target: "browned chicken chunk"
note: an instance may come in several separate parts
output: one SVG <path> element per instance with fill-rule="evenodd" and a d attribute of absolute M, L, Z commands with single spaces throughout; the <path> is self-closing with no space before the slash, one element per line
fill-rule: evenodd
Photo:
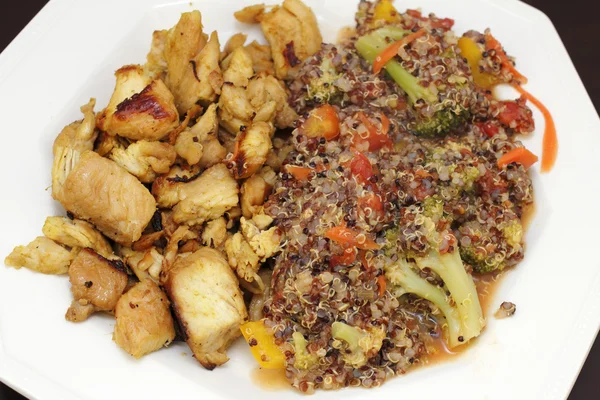
<path fill-rule="evenodd" d="M 42 236 L 37 238 L 26 246 L 17 246 L 5 260 L 5 265 L 17 268 L 25 267 L 32 270 L 46 274 L 66 274 L 69 269 L 69 265 L 75 256 L 76 252 L 67 250 L 47 237 Z"/>
<path fill-rule="evenodd" d="M 198 102 L 213 102 L 219 93 L 223 81 L 219 64 L 220 52 L 220 46 L 216 32 L 212 33 L 208 41 L 202 30 L 201 13 L 195 10 L 191 12 L 183 13 L 177 25 L 168 32 L 164 49 L 164 57 L 168 66 L 165 82 L 175 97 L 176 104 L 180 113 L 184 113 Z"/>
<path fill-rule="evenodd" d="M 276 77 L 286 79 L 293 77 L 300 63 L 305 59 L 318 51 L 321 47 L 322 39 L 315 16 L 311 9 L 300 0 L 284 0 L 282 6 L 277 6 L 268 12 L 264 13 L 264 6 L 250 6 L 235 14 L 236 18 L 242 22 L 247 22 L 251 23 L 260 22 L 262 30 L 271 47 L 272 55 L 275 67 Z"/>
<path fill-rule="evenodd" d="M 165 287 L 172 302 L 174 311 L 186 336 L 186 340 L 194 354 L 195 358 L 207 369 L 212 369 L 228 360 L 226 353 L 226 349 L 240 334 L 239 326 L 247 319 L 247 312 L 237 280 L 228 264 L 219 251 L 204 247 L 190 255 L 177 260 L 169 274 Z"/>
<path fill-rule="evenodd" d="M 174 323 L 170 312 L 168 299 L 156 283 L 149 279 L 138 283 L 121 297 L 117 303 L 115 310 L 116 325 L 114 329 L 113 340 L 124 350 L 135 358 L 139 358 L 170 344 L 175 337 Z"/>
<path fill-rule="evenodd" d="M 90 249 L 82 249 L 72 263 L 69 270 L 71 289 L 74 299 L 73 303 L 66 314 L 66 319 L 73 322 L 79 322 L 85 319 L 93 311 L 113 311 L 129 280 L 124 265 L 121 260 L 110 260 L 101 256 L 97 253 Z"/>
<path fill-rule="evenodd" d="M 82 154 L 79 162 L 68 176 L 64 183 L 58 199 L 64 207 L 78 217 L 91 222 L 103 233 L 110 238 L 123 245 L 128 246 L 140 238 L 142 232 L 153 216 L 156 206 L 153 196 L 137 179 L 112 161 L 102 157 L 91 151 L 87 151 Z"/>
<path fill-rule="evenodd" d="M 107 107 L 97 118 L 98 127 L 111 135 L 117 135 L 134 140 L 158 140 L 164 137 L 179 124 L 179 116 L 174 101 L 174 97 L 161 79 L 152 80 L 146 76 L 142 67 L 138 65 L 126 65 L 115 72 L 116 80 L 115 89 Z"/>

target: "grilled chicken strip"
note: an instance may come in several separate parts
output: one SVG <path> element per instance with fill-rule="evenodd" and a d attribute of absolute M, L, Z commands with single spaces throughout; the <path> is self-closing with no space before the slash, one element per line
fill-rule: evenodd
<path fill-rule="evenodd" d="M 182 14 L 176 26 L 169 31 L 166 38 L 163 54 L 168 67 L 165 82 L 175 97 L 176 104 L 180 113 L 185 113 L 197 102 L 207 103 L 213 102 L 220 91 L 223 80 L 219 64 L 220 52 L 220 46 L 217 33 L 213 31 L 208 42 L 206 35 L 202 31 L 201 13 L 195 10 Z"/>
<path fill-rule="evenodd" d="M 17 246 L 5 260 L 5 265 L 17 268 L 25 267 L 32 270 L 46 274 L 65 274 L 69 271 L 69 266 L 74 258 L 76 253 L 75 251 L 69 251 L 52 240 L 41 235 L 26 246 Z"/>
<path fill-rule="evenodd" d="M 87 151 L 82 154 L 79 162 L 65 180 L 62 190 L 58 199 L 66 209 L 70 211 L 77 217 L 91 222 L 106 236 L 125 246 L 129 246 L 139 238 L 155 212 L 156 206 L 154 199 L 148 190 L 133 176 L 112 161 L 102 157 L 92 151 Z"/>
<path fill-rule="evenodd" d="M 42 230 L 45 236 L 63 245 L 74 248 L 90 248 L 104 257 L 112 257 L 113 251 L 110 245 L 103 235 L 99 232 L 88 222 L 76 219 L 71 219 L 64 217 L 48 217 L 45 222 Z"/>
<path fill-rule="evenodd" d="M 168 299 L 156 283 L 148 279 L 138 283 L 121 297 L 117 303 L 115 310 L 116 322 L 112 339 L 124 350 L 135 358 L 139 358 L 170 344 L 175 337 L 174 322 L 170 312 Z"/>
<path fill-rule="evenodd" d="M 95 105 L 95 99 L 91 98 L 87 105 L 81 106 L 81 110 L 84 115 L 84 120 L 74 122 L 64 128 L 59 134 L 55 140 L 53 146 L 53 152 L 54 158 L 52 172 L 52 195 L 57 200 L 65 180 L 71 171 L 78 162 L 81 155 L 84 151 L 92 150 L 97 136 L 95 116 L 93 109 Z"/>
<path fill-rule="evenodd" d="M 74 300 L 65 317 L 68 321 L 80 322 L 86 319 L 93 311 L 113 311 L 129 280 L 124 265 L 119 259 L 110 260 L 89 249 L 82 249 L 70 265 L 69 272 L 71 290 Z"/>
<path fill-rule="evenodd" d="M 228 361 L 225 350 L 240 334 L 239 326 L 247 319 L 247 312 L 237 280 L 223 256 L 216 250 L 204 247 L 188 256 L 178 259 L 169 273 L 165 287 L 172 302 L 175 314 L 186 336 L 186 340 L 194 354 L 195 358 L 206 368 L 210 370 Z"/>

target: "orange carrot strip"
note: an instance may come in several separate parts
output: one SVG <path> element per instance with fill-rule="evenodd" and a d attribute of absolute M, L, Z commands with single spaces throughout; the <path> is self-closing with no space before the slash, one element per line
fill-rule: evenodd
<path fill-rule="evenodd" d="M 365 234 L 361 234 L 351 229 L 344 226 L 336 226 L 328 229 L 325 234 L 327 238 L 345 246 L 354 246 L 360 249 L 371 250 L 379 249 L 379 245 L 372 240 L 368 238 Z M 360 236 L 364 237 L 364 239 L 358 237 Z"/>
<path fill-rule="evenodd" d="M 488 50 L 495 50 L 497 54 L 500 58 L 502 65 L 509 70 L 516 79 L 520 81 L 520 83 L 525 84 L 528 82 L 528 79 L 517 70 L 516 69 L 502 48 L 501 44 L 489 33 L 486 36 L 486 46 Z"/>
<path fill-rule="evenodd" d="M 499 159 L 497 164 L 499 168 L 501 168 L 511 163 L 516 162 L 521 164 L 527 169 L 536 162 L 538 161 L 538 157 L 525 148 L 516 148 L 506 153 Z"/>
<path fill-rule="evenodd" d="M 311 168 L 304 167 L 292 165 L 287 165 L 285 166 L 286 172 L 287 172 L 293 176 L 296 180 L 302 181 L 307 180 L 312 170 Z"/>
<path fill-rule="evenodd" d="M 378 74 L 385 65 L 389 61 L 398 54 L 399 49 L 404 46 L 427 33 L 425 29 L 420 29 L 419 31 L 412 33 L 393 43 L 386 48 L 380 53 L 376 57 L 373 64 L 373 71 Z"/>
<path fill-rule="evenodd" d="M 538 108 L 543 115 L 545 120 L 545 127 L 543 139 L 543 143 L 541 167 L 541 172 L 548 172 L 552 169 L 557 157 L 558 147 L 558 142 L 555 124 L 551 114 L 547 108 L 535 97 L 518 85 L 514 85 L 514 88 L 523 95 L 533 104 Z"/>
<path fill-rule="evenodd" d="M 378 279 L 378 292 L 380 297 L 384 295 L 386 290 L 386 281 L 384 275 L 379 275 L 377 281 Z"/>

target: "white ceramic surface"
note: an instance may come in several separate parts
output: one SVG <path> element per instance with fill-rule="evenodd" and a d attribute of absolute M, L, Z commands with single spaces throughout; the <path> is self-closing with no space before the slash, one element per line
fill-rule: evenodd
<path fill-rule="evenodd" d="M 517 56 L 519 69 L 531 79 L 526 88 L 541 99 L 554 114 L 560 143 L 557 165 L 551 174 L 539 174 L 539 166 L 532 168 L 538 211 L 528 232 L 526 259 L 504 279 L 493 305 L 494 309 L 504 299 L 518 304 L 515 317 L 500 321 L 491 318 L 484 334 L 467 353 L 448 363 L 422 368 L 388 382 L 379 389 L 319 392 L 312 398 L 334 398 L 505 399 L 565 399 L 589 350 L 600 323 L 600 261 L 595 255 L 600 217 L 596 207 L 600 192 L 600 120 L 550 20 L 540 12 L 515 0 L 402 0 L 396 6 L 415 8 L 456 19 L 455 31 L 490 28 L 511 54 Z M 260 37 L 257 29 L 235 22 L 232 12 L 253 1 L 217 0 L 181 1 L 157 0 L 52 0 L 0 56 L 0 126 L 2 137 L 0 216 L 0 260 L 17 244 L 25 244 L 40 234 L 45 216 L 65 213 L 49 196 L 52 141 L 63 126 L 80 117 L 79 106 L 93 96 L 98 99 L 98 109 L 106 105 L 114 84 L 113 71 L 123 64 L 144 62 L 153 29 L 172 27 L 181 12 L 196 8 L 201 10 L 206 31 L 218 29 L 222 45 L 233 32 L 251 30 L 251 38 Z M 178 344 L 135 362 L 111 341 L 113 320 L 97 315 L 81 325 L 65 322 L 64 314 L 70 302 L 69 280 L 0 266 L 0 379 L 30 397 L 45 400 L 98 399 L 300 399 L 294 390 L 271 392 L 261 390 L 249 377 L 256 366 L 244 342 L 239 340 L 229 351 L 231 361 L 211 372 L 200 367 L 184 344 Z M 325 39 L 334 41 L 338 27 L 352 24 L 356 0 L 307 0 L 318 16 Z M 528 148 L 540 155 L 543 119 L 534 109 L 538 129 L 526 142 Z"/>

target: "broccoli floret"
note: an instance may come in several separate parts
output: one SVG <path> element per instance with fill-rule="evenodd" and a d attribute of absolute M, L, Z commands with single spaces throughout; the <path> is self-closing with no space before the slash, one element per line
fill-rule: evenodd
<path fill-rule="evenodd" d="M 309 352 L 307 348 L 307 342 L 302 333 L 296 331 L 292 334 L 292 338 L 294 343 L 294 347 L 295 357 L 294 367 L 298 369 L 309 369 L 313 366 L 317 364 L 318 360 L 318 356 Z"/>
<path fill-rule="evenodd" d="M 424 101 L 430 105 L 435 106 L 438 110 L 430 117 L 419 116 L 412 130 L 416 135 L 426 137 L 441 137 L 463 125 L 468 120 L 470 112 L 465 107 L 458 105 L 451 105 L 452 101 L 440 102 L 437 95 L 427 87 L 421 86 L 419 79 L 403 68 L 401 64 L 395 60 L 389 60 L 384 67 L 388 73 L 407 95 L 410 102 L 414 105 L 418 102 Z M 355 46 L 359 54 L 370 63 L 373 63 L 378 54 L 389 45 L 388 39 L 398 40 L 411 32 L 391 27 L 384 27 L 361 37 L 356 41 Z M 448 79 L 448 83 L 462 84 L 458 77 L 451 75 Z"/>
<path fill-rule="evenodd" d="M 367 363 L 368 359 L 372 357 L 380 350 L 386 335 L 383 327 L 373 327 L 367 330 L 354 327 L 342 322 L 334 322 L 332 325 L 332 337 L 337 340 L 346 342 L 347 348 L 341 352 L 342 357 L 346 363 L 351 365 L 355 368 L 359 368 L 363 366 Z"/>
<path fill-rule="evenodd" d="M 398 286 L 405 291 L 419 296 L 429 300 L 437 306 L 444 316 L 447 323 L 447 340 L 450 347 L 456 347 L 479 335 L 485 324 L 476 288 L 471 277 L 466 271 L 458 251 L 440 254 L 436 247 L 442 240 L 441 234 L 436 231 L 434 222 L 430 217 L 425 217 L 424 225 L 428 232 L 427 237 L 431 247 L 425 256 L 407 255 L 396 263 L 385 268 L 386 277 L 392 285 Z M 429 269 L 438 275 L 442 280 L 446 289 L 450 293 L 448 297 L 443 290 L 432 285 L 414 271 Z M 414 263 L 408 262 L 408 257 L 414 259 Z"/>
<path fill-rule="evenodd" d="M 443 217 L 444 213 L 444 201 L 439 196 L 435 195 L 427 198 L 423 200 L 422 204 L 423 208 L 423 214 L 427 217 L 431 218 L 435 222 L 439 221 Z"/>
<path fill-rule="evenodd" d="M 465 246 L 461 245 L 459 249 L 460 256 L 462 260 L 472 266 L 474 270 L 480 273 L 486 273 L 504 269 L 505 265 L 502 259 L 497 259 L 491 255 L 491 257 L 483 250 L 479 247 L 472 245 Z"/>
<path fill-rule="evenodd" d="M 319 66 L 319 76 L 317 77 L 311 78 L 306 88 L 307 92 L 305 100 L 309 102 L 322 103 L 337 103 L 343 95 L 339 88 L 335 85 L 336 81 L 342 75 L 336 71 L 336 70 L 329 58 L 325 54 L 321 63 Z"/>
<path fill-rule="evenodd" d="M 508 265 L 514 264 L 515 257 L 522 253 L 523 249 L 522 244 L 524 231 L 521 222 L 517 217 L 500 223 L 497 228 L 491 231 L 476 221 L 471 221 L 458 228 L 458 234 L 470 238 L 466 243 L 461 239 L 459 249 L 462 260 L 472 266 L 475 271 L 479 273 L 486 273 L 503 270 Z M 494 236 L 494 241 L 490 242 L 489 238 Z"/>
<path fill-rule="evenodd" d="M 504 238 L 509 245 L 513 247 L 521 246 L 523 239 L 524 230 L 520 220 L 514 219 L 509 221 L 501 226 L 501 230 Z"/>

